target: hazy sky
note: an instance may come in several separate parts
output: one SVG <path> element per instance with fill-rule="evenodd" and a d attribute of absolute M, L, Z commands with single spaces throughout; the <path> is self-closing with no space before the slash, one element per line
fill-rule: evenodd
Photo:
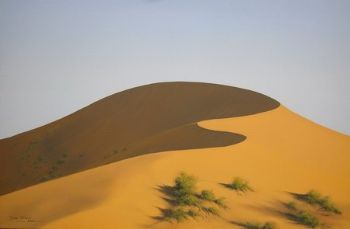
<path fill-rule="evenodd" d="M 0 138 L 7 137 L 53 121 L 108 95 L 134 86 L 161 81 L 199 81 L 226 84 L 255 90 L 269 95 L 294 111 L 320 124 L 350 135 L 350 0 L 344 0 L 180 0 L 132 0 L 116 1 L 32 0 L 0 0 Z"/>

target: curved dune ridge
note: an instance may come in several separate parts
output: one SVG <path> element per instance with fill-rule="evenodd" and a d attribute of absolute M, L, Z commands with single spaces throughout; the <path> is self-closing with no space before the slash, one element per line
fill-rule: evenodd
<path fill-rule="evenodd" d="M 278 102 L 264 95 L 248 90 L 227 86 L 203 83 L 175 82 L 153 84 L 130 89 L 105 98 L 82 109 L 62 119 L 36 129 L 5 139 L 0 140 L 0 194 L 4 194 L 49 180 L 132 157 L 150 153 L 175 150 L 194 149 L 232 145 L 244 141 L 246 137 L 240 133 L 206 130 L 197 125 L 198 121 L 242 116 L 260 113 L 274 109 L 280 106 Z"/>
<path fill-rule="evenodd" d="M 261 222 L 272 221 L 280 228 L 307 228 L 289 218 L 283 203 L 294 201 L 303 206 L 302 202 L 295 199 L 296 195 L 305 193 L 311 189 L 315 189 L 324 194 L 329 195 L 336 205 L 342 211 L 341 215 L 328 215 L 309 205 L 306 209 L 316 215 L 322 223 L 332 228 L 346 229 L 350 227 L 350 184 L 348 180 L 350 172 L 350 137 L 335 132 L 315 124 L 295 114 L 281 105 L 276 109 L 258 114 L 240 117 L 202 121 L 198 123 L 199 127 L 214 131 L 237 132 L 247 136 L 246 140 L 238 144 L 221 147 L 173 151 L 145 155 L 124 160 L 57 179 L 4 195 L 0 197 L 0 227 L 86 228 L 241 228 L 242 222 L 255 221 Z M 168 208 L 172 205 L 166 200 L 167 196 L 160 187 L 174 184 L 173 180 L 182 170 L 197 177 L 199 189 L 209 189 L 214 191 L 217 196 L 226 198 L 228 209 L 220 210 L 220 215 L 186 220 L 180 223 L 170 223 L 159 219 L 163 210 Z M 230 182 L 235 175 L 248 180 L 254 191 L 243 194 L 239 194 L 221 185 Z"/>

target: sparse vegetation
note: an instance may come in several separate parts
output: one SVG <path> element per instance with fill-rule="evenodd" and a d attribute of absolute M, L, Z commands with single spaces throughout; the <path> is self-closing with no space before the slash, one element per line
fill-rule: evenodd
<path fill-rule="evenodd" d="M 220 207 L 225 208 L 227 208 L 227 205 L 225 203 L 225 199 L 223 198 L 217 198 L 213 192 L 214 191 L 208 190 L 202 190 L 199 196 L 200 199 L 215 203 L 217 205 Z"/>
<path fill-rule="evenodd" d="M 167 209 L 163 212 L 164 216 L 162 218 L 169 221 L 173 221 L 180 222 L 190 217 L 194 218 L 200 215 L 219 215 L 219 211 L 214 205 L 224 208 L 226 208 L 223 198 L 217 198 L 212 190 L 203 190 L 198 193 L 197 190 L 197 179 L 194 177 L 183 172 L 176 177 L 174 181 L 175 185 L 167 188 L 166 194 L 170 197 L 169 201 L 173 204 L 173 208 Z"/>
<path fill-rule="evenodd" d="M 195 194 L 196 188 L 197 179 L 194 177 L 187 174 L 183 172 L 181 172 L 179 176 L 175 178 L 175 195 L 178 196 L 187 195 L 191 195 Z"/>
<path fill-rule="evenodd" d="M 289 201 L 286 205 L 286 206 L 289 210 L 293 210 L 293 211 L 297 210 L 296 203 L 292 201 L 290 203 Z"/>
<path fill-rule="evenodd" d="M 295 221 L 306 226 L 313 228 L 320 226 L 320 222 L 316 217 L 309 213 L 297 207 L 296 203 L 294 202 L 290 202 L 286 204 L 287 209 L 288 207 L 289 212 L 287 213 L 290 218 Z"/>
<path fill-rule="evenodd" d="M 271 222 L 261 223 L 256 223 L 248 222 L 242 225 L 242 226 L 247 229 L 275 229 L 276 227 L 276 225 L 275 224 Z"/>
<path fill-rule="evenodd" d="M 247 181 L 239 177 L 235 177 L 231 183 L 227 185 L 227 187 L 234 190 L 238 192 L 242 192 L 253 191 L 253 190 Z"/>
<path fill-rule="evenodd" d="M 200 199 L 195 195 L 196 187 L 196 183 L 197 181 L 195 177 L 188 175 L 187 174 L 182 172 L 175 180 L 174 192 L 174 196 L 176 197 L 175 201 L 178 205 L 189 206 L 199 206 L 200 202 Z"/>
<path fill-rule="evenodd" d="M 200 204 L 200 199 L 195 196 L 196 195 L 190 194 L 183 194 L 179 196 L 178 196 L 176 200 L 176 201 L 178 205 L 187 206 L 199 206 Z"/>
<path fill-rule="evenodd" d="M 215 201 L 216 197 L 214 193 L 210 190 L 202 190 L 200 194 L 200 198 L 204 200 L 211 201 Z"/>
<path fill-rule="evenodd" d="M 189 211 L 185 211 L 183 208 L 179 207 L 180 208 L 170 209 L 168 210 L 166 214 L 165 219 L 169 221 L 176 220 L 178 222 L 180 222 L 186 219 L 191 215 L 193 214 L 193 212 L 189 213 Z"/>
<path fill-rule="evenodd" d="M 334 204 L 330 199 L 328 196 L 322 196 L 319 192 L 312 190 L 310 191 L 304 195 L 301 196 L 301 199 L 310 204 L 319 206 L 321 210 L 328 212 L 337 214 L 341 214 L 341 212 Z"/>
<path fill-rule="evenodd" d="M 318 219 L 314 216 L 307 212 L 300 210 L 293 215 L 298 222 L 303 224 L 312 228 L 315 228 L 320 225 L 320 223 Z"/>

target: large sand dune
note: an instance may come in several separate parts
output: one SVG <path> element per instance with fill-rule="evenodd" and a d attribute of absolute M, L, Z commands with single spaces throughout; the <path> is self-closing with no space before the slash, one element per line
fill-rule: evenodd
<path fill-rule="evenodd" d="M 138 228 L 142 227 L 161 228 L 241 228 L 237 225 L 243 221 L 275 221 L 280 228 L 302 228 L 304 227 L 291 221 L 282 214 L 283 208 L 280 203 L 294 199 L 292 193 L 304 193 L 313 188 L 330 196 L 342 211 L 343 215 L 331 216 L 318 215 L 321 220 L 334 228 L 350 228 L 350 138 L 315 124 L 280 106 L 273 110 L 253 115 L 222 119 L 216 119 L 199 122 L 200 127 L 212 130 L 243 134 L 247 138 L 238 144 L 222 147 L 172 151 L 144 155 L 120 161 L 50 181 L 7 194 L 0 197 L 0 227 L 36 227 L 40 226 L 48 228 Z M 163 199 L 164 195 L 159 187 L 163 185 L 171 185 L 174 178 L 181 170 L 198 177 L 199 186 L 211 189 L 220 196 L 226 197 L 229 209 L 221 211 L 221 217 L 211 216 L 203 219 L 189 220 L 179 224 L 160 221 L 156 219 L 161 213 L 160 209 L 168 208 L 168 202 Z M 240 196 L 220 184 L 229 182 L 235 175 L 248 179 L 255 191 Z M 157 139 L 167 139 L 171 134 L 167 136 L 158 136 Z"/>
<path fill-rule="evenodd" d="M 148 153 L 184 149 L 195 149 L 229 145 L 242 142 L 245 138 L 242 134 L 215 132 L 199 128 L 196 123 L 203 120 L 233 117 L 248 115 L 270 110 L 279 106 L 278 102 L 264 95 L 251 91 L 233 87 L 212 84 L 175 82 L 176 83 L 159 83 L 139 87 L 120 92 L 99 101 L 60 120 L 34 130 L 9 138 L 0 140 L 0 195 L 52 179 L 124 159 Z"/>

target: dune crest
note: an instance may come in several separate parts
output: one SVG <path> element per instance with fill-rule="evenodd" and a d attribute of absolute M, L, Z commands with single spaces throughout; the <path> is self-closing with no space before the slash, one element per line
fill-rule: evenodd
<path fill-rule="evenodd" d="M 234 117 L 254 114 L 274 109 L 280 106 L 278 102 L 264 95 L 248 90 L 227 86 L 203 83 L 177 82 L 171 82 L 147 85 L 131 89 L 109 96 L 78 111 L 64 118 L 34 130 L 20 134 L 10 138 L 0 140 L 0 195 L 7 193 L 42 182 L 113 162 L 144 154 L 165 151 L 226 146 L 243 141 L 246 138 L 239 133 L 227 133 L 205 130 L 197 126 L 196 122 L 211 119 Z"/>

